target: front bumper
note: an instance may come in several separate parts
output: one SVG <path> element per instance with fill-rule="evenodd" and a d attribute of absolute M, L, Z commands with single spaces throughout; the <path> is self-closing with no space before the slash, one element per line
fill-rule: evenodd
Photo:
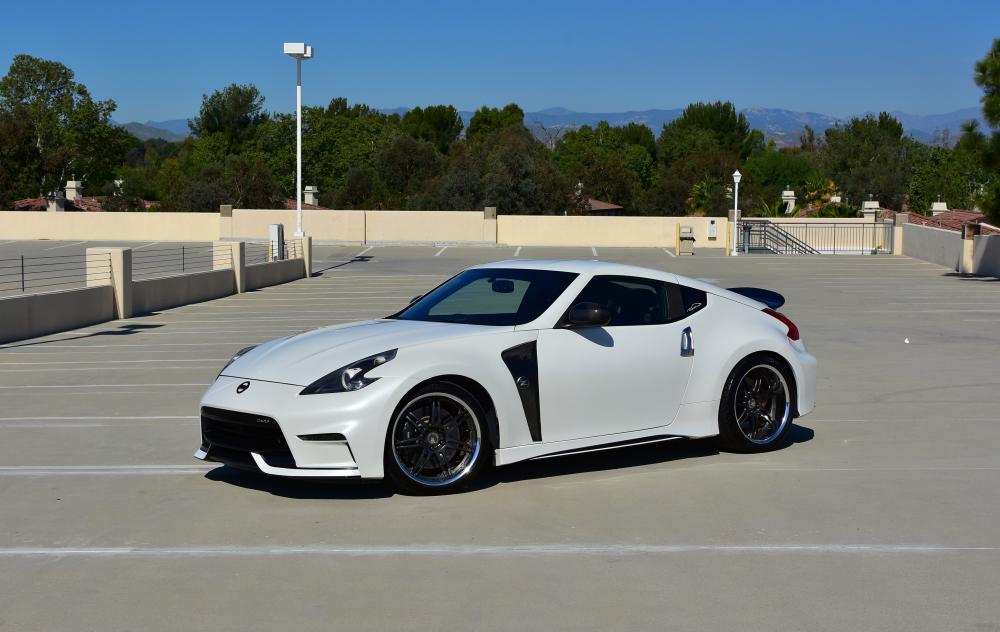
<path fill-rule="evenodd" d="M 222 376 L 209 389 L 202 400 L 202 445 L 195 454 L 196 458 L 287 477 L 330 478 L 383 478 L 382 460 L 390 396 L 394 385 L 392 379 L 382 379 L 357 392 L 299 396 L 300 386 Z M 238 393 L 237 386 L 249 381 L 249 387 Z"/>

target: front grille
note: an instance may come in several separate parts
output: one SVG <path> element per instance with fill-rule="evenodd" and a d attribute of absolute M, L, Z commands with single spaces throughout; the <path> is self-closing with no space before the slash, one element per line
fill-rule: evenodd
<path fill-rule="evenodd" d="M 276 455 L 291 455 L 284 437 L 276 421 L 269 417 L 208 407 L 201 407 L 201 418 L 203 441 L 213 446 L 242 451 Z"/>

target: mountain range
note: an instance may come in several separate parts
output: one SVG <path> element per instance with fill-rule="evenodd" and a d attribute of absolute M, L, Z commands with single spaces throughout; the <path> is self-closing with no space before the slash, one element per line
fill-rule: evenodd
<path fill-rule="evenodd" d="M 593 125 L 603 120 L 614 126 L 636 123 L 647 125 L 657 134 L 663 125 L 680 116 L 684 109 L 654 109 L 617 112 L 581 112 L 558 107 L 525 113 L 525 123 L 539 138 L 548 139 L 584 125 Z M 752 126 L 763 131 L 766 137 L 774 140 L 780 147 L 797 144 L 801 132 L 807 124 L 819 134 L 847 119 L 814 112 L 802 112 L 773 108 L 754 107 L 741 110 L 747 117 Z M 914 138 L 923 142 L 940 142 L 946 134 L 953 143 L 959 137 L 961 124 L 973 118 L 983 124 L 981 110 L 976 106 L 941 114 L 917 115 L 899 111 L 890 112 L 903 124 L 905 131 Z M 187 119 L 171 119 L 160 121 L 132 122 L 121 125 L 142 140 L 156 138 L 172 141 L 181 140 L 189 134 Z M 402 107 L 381 109 L 388 114 L 404 114 L 411 108 Z M 468 123 L 473 111 L 460 111 L 461 118 Z"/>

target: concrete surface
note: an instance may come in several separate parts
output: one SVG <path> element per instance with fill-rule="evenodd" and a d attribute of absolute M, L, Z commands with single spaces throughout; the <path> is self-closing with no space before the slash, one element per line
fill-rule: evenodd
<path fill-rule="evenodd" d="M 1000 630 L 1000 471 L 999 284 L 956 277 L 943 267 L 903 257 L 676 257 L 661 249 L 381 247 L 316 247 L 313 279 L 0 347 L 0 630 L 421 630 L 434 628 L 488 630 Z M 317 484 L 268 479 L 196 462 L 198 397 L 232 352 L 246 345 L 325 324 L 387 314 L 465 266 L 511 256 L 593 258 L 660 267 L 727 285 L 758 285 L 782 292 L 810 350 L 819 358 L 818 408 L 798 423 L 789 446 L 764 455 L 718 454 L 712 441 L 680 442 L 514 465 L 491 474 L 480 488 L 462 495 L 434 498 L 397 497 L 380 485 Z"/>

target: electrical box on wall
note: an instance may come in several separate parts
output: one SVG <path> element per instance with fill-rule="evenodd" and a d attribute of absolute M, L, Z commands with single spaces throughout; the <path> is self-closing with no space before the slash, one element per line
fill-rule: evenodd
<path fill-rule="evenodd" d="M 717 239 L 717 221 L 714 219 L 710 219 L 708 227 L 708 239 L 713 240 Z"/>

